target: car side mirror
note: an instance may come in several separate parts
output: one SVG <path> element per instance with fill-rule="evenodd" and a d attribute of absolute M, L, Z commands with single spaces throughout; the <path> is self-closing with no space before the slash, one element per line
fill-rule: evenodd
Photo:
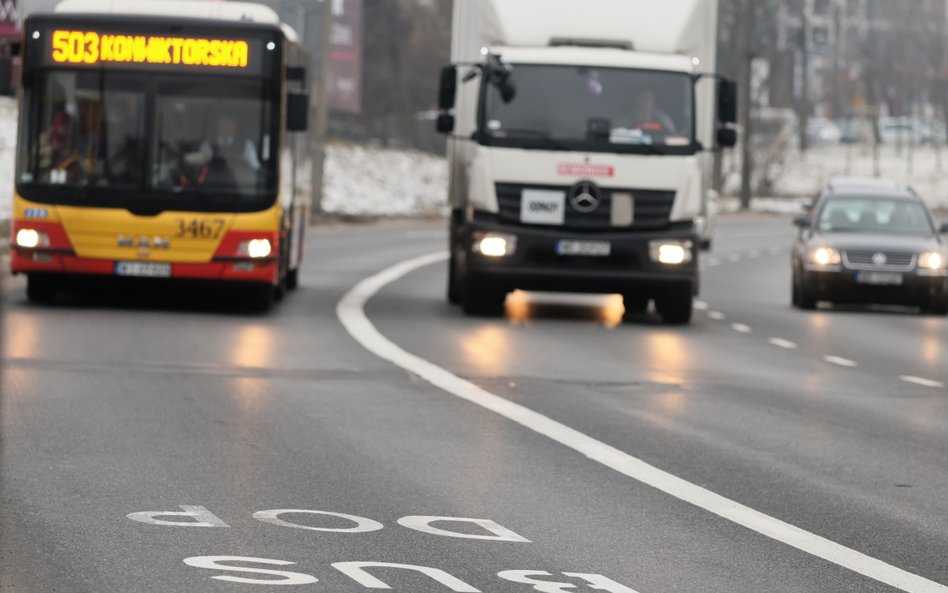
<path fill-rule="evenodd" d="M 291 92 L 287 94 L 287 102 L 286 125 L 287 130 L 293 132 L 303 132 L 308 129 L 309 109 L 309 97 L 308 93 L 300 92 Z"/>
<path fill-rule="evenodd" d="M 940 234 L 948 234 L 948 222 L 943 222 L 940 228 Z"/>
<path fill-rule="evenodd" d="M 717 86 L 718 94 L 718 118 L 720 123 L 725 125 L 730 124 L 736 124 L 738 120 L 738 86 L 734 81 L 727 79 L 720 79 Z"/>
<path fill-rule="evenodd" d="M 738 133 L 736 129 L 728 127 L 718 129 L 717 134 L 717 142 L 720 148 L 732 148 L 736 146 L 738 141 Z"/>
<path fill-rule="evenodd" d="M 441 69 L 439 88 L 439 96 L 438 105 L 440 110 L 445 111 L 454 109 L 457 97 L 457 68 L 454 66 L 447 66 Z"/>
<path fill-rule="evenodd" d="M 811 223 L 808 217 L 801 216 L 794 219 L 793 224 L 797 227 L 801 229 L 807 229 L 811 227 Z"/>
<path fill-rule="evenodd" d="M 436 129 L 439 134 L 450 134 L 454 132 L 456 124 L 455 116 L 447 113 L 442 113 L 437 117 L 436 124 Z"/>

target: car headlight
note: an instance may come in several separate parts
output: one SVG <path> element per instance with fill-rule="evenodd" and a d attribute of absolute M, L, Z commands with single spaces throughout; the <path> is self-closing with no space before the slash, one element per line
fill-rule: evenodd
<path fill-rule="evenodd" d="M 690 241 L 680 241 L 659 240 L 650 242 L 649 246 L 650 256 L 653 261 L 659 263 L 667 265 L 681 265 L 689 263 L 693 260 L 693 243 Z"/>
<path fill-rule="evenodd" d="M 919 258 L 919 268 L 930 271 L 937 271 L 945 269 L 947 263 L 944 254 L 937 252 L 923 252 Z"/>
<path fill-rule="evenodd" d="M 810 262 L 819 266 L 826 266 L 839 265 L 841 262 L 841 254 L 836 250 L 829 247 L 818 247 L 810 250 L 808 258 Z"/>
<path fill-rule="evenodd" d="M 269 239 L 256 239 L 242 242 L 238 246 L 237 251 L 239 256 L 248 257 L 252 259 L 260 259 L 268 257 L 272 252 L 272 245 Z"/>
<path fill-rule="evenodd" d="M 499 258 L 512 255 L 516 250 L 516 236 L 510 234 L 478 232 L 474 234 L 472 245 L 473 252 L 478 253 L 484 256 L 494 258 Z"/>
<path fill-rule="evenodd" d="M 28 249 L 33 249 L 39 247 L 45 247 L 49 246 L 49 238 L 48 234 L 32 229 L 19 229 L 16 235 L 15 240 L 17 246 Z"/>

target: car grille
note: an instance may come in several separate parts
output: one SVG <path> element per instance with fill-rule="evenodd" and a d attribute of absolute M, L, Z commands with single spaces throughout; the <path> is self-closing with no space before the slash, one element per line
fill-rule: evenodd
<path fill-rule="evenodd" d="M 611 208 L 613 192 L 632 193 L 634 201 L 634 220 L 630 228 L 639 229 L 664 228 L 669 224 L 675 197 L 675 191 L 636 190 L 632 189 L 601 188 L 602 203 L 594 212 L 583 213 L 574 209 L 567 199 L 564 227 L 582 230 L 614 230 L 619 227 L 612 226 Z M 503 221 L 520 224 L 521 206 L 521 194 L 524 189 L 531 189 L 569 192 L 572 186 L 543 186 L 497 183 L 496 190 L 499 208 L 499 218 Z"/>
<path fill-rule="evenodd" d="M 854 269 L 905 271 L 910 271 L 914 269 L 917 261 L 917 254 L 912 252 L 897 252 L 870 250 L 851 250 L 843 252 L 845 266 Z M 887 263 L 880 265 L 874 261 L 878 254 L 884 255 Z"/>

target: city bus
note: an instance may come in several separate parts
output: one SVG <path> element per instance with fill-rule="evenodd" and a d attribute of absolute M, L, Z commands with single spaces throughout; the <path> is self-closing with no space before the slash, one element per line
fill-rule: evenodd
<path fill-rule="evenodd" d="M 302 155 L 309 103 L 305 88 L 305 54 L 293 32 L 270 7 L 251 3 L 136 0 L 65 0 L 51 13 L 29 16 L 24 25 L 18 143 L 11 239 L 11 272 L 27 276 L 27 297 L 35 302 L 53 299 L 66 282 L 82 276 L 94 283 L 106 277 L 203 280 L 234 283 L 263 310 L 298 284 L 309 199 L 297 192 L 297 163 Z"/>

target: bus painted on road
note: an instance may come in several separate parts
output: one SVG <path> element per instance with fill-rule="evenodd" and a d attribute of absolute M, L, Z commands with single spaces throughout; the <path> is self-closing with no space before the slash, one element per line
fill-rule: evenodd
<path fill-rule="evenodd" d="M 302 259 L 308 200 L 297 193 L 295 180 L 303 135 L 306 126 L 305 57 L 293 33 L 268 6 L 234 2 L 66 0 L 51 14 L 33 15 L 25 22 L 17 165 L 12 227 L 12 273 L 27 275 L 27 293 L 30 300 L 49 301 L 70 278 L 114 276 L 195 279 L 240 283 L 261 308 L 268 308 L 285 290 L 295 288 Z"/>

